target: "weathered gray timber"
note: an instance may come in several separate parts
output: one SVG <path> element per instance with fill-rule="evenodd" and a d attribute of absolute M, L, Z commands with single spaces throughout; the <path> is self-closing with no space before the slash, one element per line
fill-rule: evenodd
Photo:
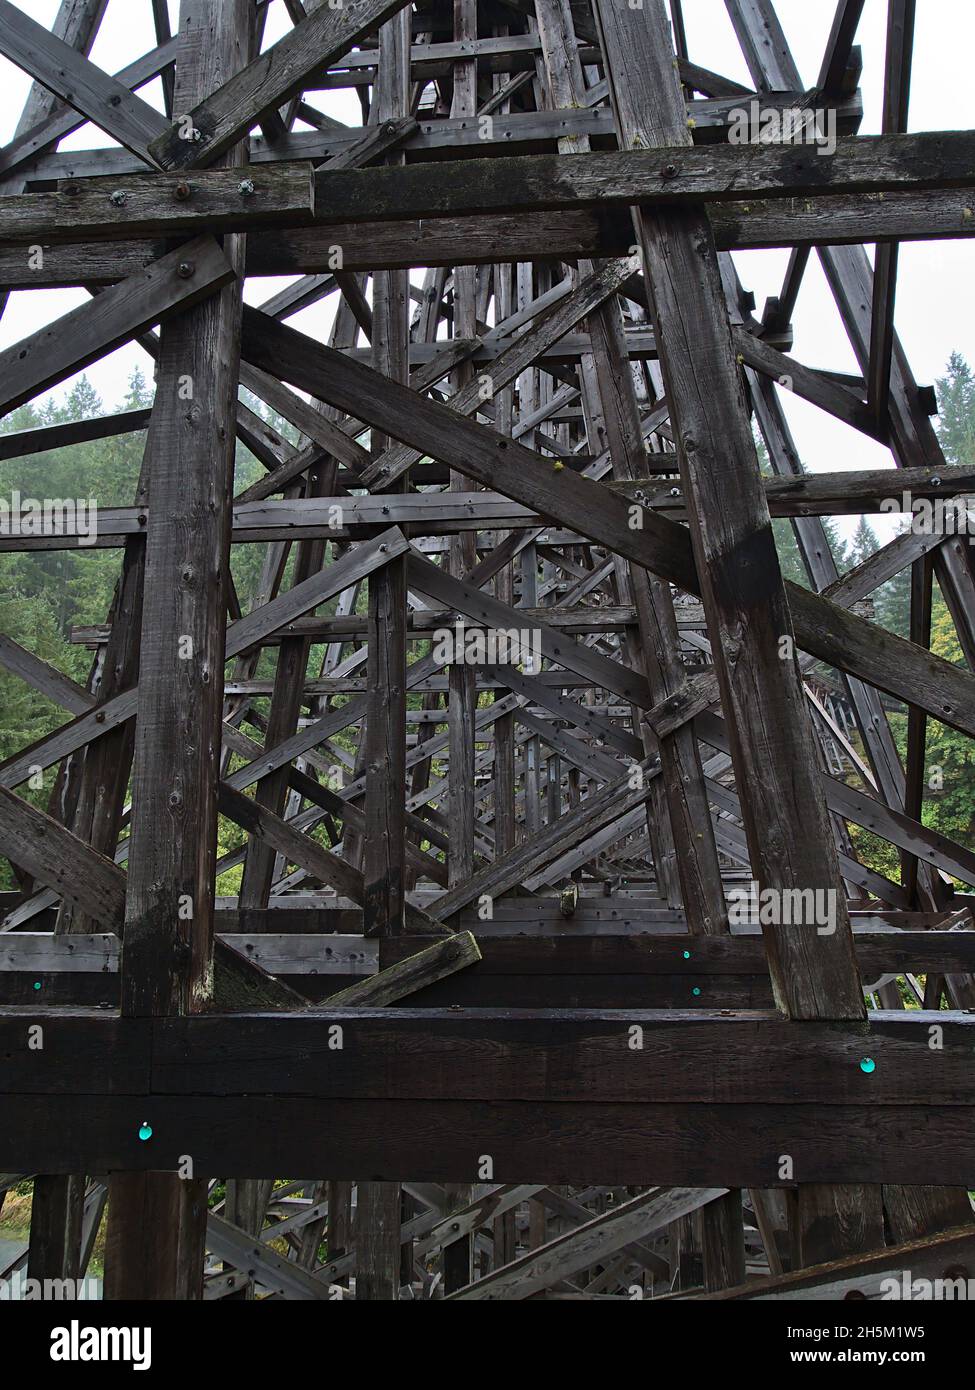
<path fill-rule="evenodd" d="M 0 53 L 35 79 L 0 167 L 0 316 L 14 290 L 66 289 L 91 300 L 0 353 L 0 411 L 37 410 L 35 427 L 1 433 L 0 554 L 32 621 L 0 641 L 9 723 L 29 711 L 33 743 L 5 742 L 0 770 L 0 1018 L 0 1193 L 32 1174 L 31 1242 L 0 1267 L 47 1279 L 85 1276 L 107 1201 L 107 1299 L 666 1301 L 672 1298 L 872 1297 L 905 1261 L 937 1278 L 971 1253 L 975 847 L 932 812 L 954 803 L 936 727 L 975 738 L 975 473 L 936 420 L 938 393 L 915 380 L 895 329 L 900 241 L 975 235 L 975 132 L 907 132 L 916 3 L 888 0 L 885 55 L 859 51 L 862 0 L 836 0 L 803 80 L 772 0 L 724 0 L 748 78 L 739 82 L 698 63 L 689 5 L 575 0 L 182 0 L 175 36 L 168 0 L 150 0 L 152 49 L 111 76 L 98 65 L 121 22 L 121 0 L 61 0 L 50 32 L 0 0 Z M 39 397 L 128 342 L 153 361 L 154 403 L 75 422 Z M 819 366 L 804 335 L 816 247 L 854 367 Z M 825 518 L 873 513 L 900 522 L 860 564 L 842 565 Z M 840 443 L 806 472 L 790 429 L 793 397 L 826 413 Z M 760 309 L 731 250 L 786 247 L 778 291 Z M 33 497 L 83 457 L 99 461 L 90 506 Z M 772 517 L 788 521 L 808 585 L 782 583 Z M 890 582 L 911 593 L 905 640 L 873 619 Z M 881 133 L 864 137 L 860 78 L 883 68 Z M 121 562 L 109 611 L 78 613 L 117 559 Z M 54 574 L 63 591 L 55 630 L 43 615 Z M 859 440 L 892 456 L 860 469 Z M 134 495 L 116 485 L 143 449 Z"/>
<path fill-rule="evenodd" d="M 0 372 L 4 381 L 0 396 L 0 408 L 5 414 L 137 335 L 153 324 L 180 313 L 221 290 L 234 276 L 233 268 L 214 239 L 205 235 L 165 256 L 37 333 L 0 353 Z"/>

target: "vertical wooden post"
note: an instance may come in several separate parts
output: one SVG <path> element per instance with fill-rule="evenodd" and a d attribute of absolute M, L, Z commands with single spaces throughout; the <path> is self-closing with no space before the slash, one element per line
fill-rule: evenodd
<path fill-rule="evenodd" d="M 149 506 L 140 673 L 140 703 L 133 768 L 133 807 L 120 1004 L 124 1014 L 147 1016 L 196 1011 L 211 998 L 214 872 L 217 822 L 216 797 L 221 730 L 231 498 L 240 335 L 241 287 L 239 281 L 162 328 L 156 396 L 149 436 Z M 206 1179 L 150 1172 L 112 1177 L 105 1298 L 192 1298 L 201 1296 L 206 1212 Z M 175 96 L 177 115 L 188 110 L 250 60 L 253 10 L 247 0 L 182 0 Z M 244 241 L 237 235 L 226 237 L 225 254 L 242 271 Z M 243 164 L 246 150 L 241 145 L 224 158 L 229 167 Z"/>
<path fill-rule="evenodd" d="M 77 1279 L 80 1274 L 82 1219 L 85 1188 L 85 1177 L 78 1175 L 37 1175 L 33 1182 L 27 1276 L 32 1279 Z"/>
<path fill-rule="evenodd" d="M 836 890 L 840 882 L 795 656 L 791 619 L 779 569 L 740 372 L 736 362 L 713 239 L 703 210 L 635 210 L 649 288 L 653 295 L 659 352 L 680 453 L 680 465 L 715 662 L 728 722 L 739 793 L 753 868 L 763 888 Z M 596 10 L 621 146 L 689 145 L 691 138 L 662 2 L 649 0 L 638 11 L 597 0 Z M 863 1018 L 864 1007 L 845 902 L 837 900 L 836 931 L 820 935 L 813 924 L 770 930 L 766 936 L 773 986 L 779 1004 L 793 1017 Z M 698 383 L 707 380 L 709 392 L 703 397 Z"/>
<path fill-rule="evenodd" d="M 406 564 L 398 558 L 369 577 L 368 659 L 369 701 L 365 739 L 366 787 L 364 861 L 364 929 L 368 934 L 393 935 L 403 931 L 405 906 L 406 697 Z M 356 1222 L 357 1300 L 396 1300 L 400 1289 L 401 1188 L 397 1182 L 359 1182 Z M 406 271 L 390 271 L 374 276 L 374 358 L 377 371 L 403 382 L 409 376 L 408 327 L 409 278 Z M 408 114 L 410 97 L 410 9 L 405 9 L 381 27 L 374 115 L 379 122 Z"/>

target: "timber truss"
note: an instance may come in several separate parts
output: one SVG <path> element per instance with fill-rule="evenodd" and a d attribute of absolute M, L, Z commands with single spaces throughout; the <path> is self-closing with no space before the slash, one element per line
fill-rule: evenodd
<path fill-rule="evenodd" d="M 144 466 L 133 506 L 98 511 L 96 544 L 120 554 L 117 594 L 104 624 L 75 634 L 95 652 L 87 688 L 6 638 L 3 665 L 65 710 L 61 727 L 0 765 L 0 848 L 19 878 L 0 935 L 0 1185 L 34 1177 L 28 1274 L 61 1277 L 86 1268 L 106 1202 L 109 1297 L 462 1298 L 771 1297 L 873 1293 L 892 1269 L 937 1275 L 973 1260 L 975 939 L 964 887 L 975 882 L 975 852 L 922 824 L 928 719 L 975 737 L 975 566 L 965 537 L 909 530 L 841 577 L 822 519 L 877 511 L 889 496 L 963 498 L 974 472 L 948 465 L 892 323 L 899 241 L 975 235 L 975 132 L 905 134 L 915 0 L 889 0 L 883 134 L 860 137 L 858 0 L 840 0 L 819 75 L 799 73 L 770 0 L 726 0 L 752 86 L 699 67 L 686 47 L 681 0 L 333 0 L 284 0 L 291 27 L 267 47 L 262 0 L 183 0 L 175 36 L 165 0 L 152 0 L 158 46 L 113 76 L 88 59 L 108 0 L 64 0 L 52 33 L 0 0 L 0 52 L 36 80 L 15 138 L 0 153 L 0 282 L 9 290 L 81 286 L 85 304 L 0 354 L 0 415 L 32 399 L 125 342 L 138 341 L 157 362 L 153 409 L 1 436 L 3 460 L 145 429 Z M 891 469 L 805 473 L 781 405 L 784 387 L 891 450 Z M 814 251 L 860 368 L 855 376 L 811 369 L 792 353 L 792 309 Z M 824 111 L 837 122 L 833 152 L 802 116 L 792 139 L 730 141 L 732 123 L 755 102 L 762 111 Z M 752 246 L 792 248 L 782 293 L 758 314 L 729 253 Z M 910 641 L 864 617 L 862 600 L 910 568 Z M 929 651 L 934 580 L 953 620 L 965 666 Z M 771 517 L 789 518 L 809 584 L 784 583 L 772 538 Z M 861 861 L 850 827 L 864 827 L 899 851 L 898 882 Z M 242 605 L 230 577 L 231 547 L 262 546 L 261 580 Z M 73 548 L 79 537 L 10 526 L 5 550 Z M 327 296 L 335 308 L 326 342 L 288 323 Z M 334 88 L 358 95 L 362 124 L 345 126 L 319 109 Z M 264 466 L 258 482 L 233 486 L 237 440 Z M 61 148 L 87 122 L 113 139 L 109 148 Z M 218 823 L 242 830 L 242 848 L 217 859 Z M 215 897 L 216 876 L 238 868 L 238 896 Z M 57 770 L 46 811 L 30 782 Z M 906 705 L 906 759 L 888 717 Z M 160 77 L 164 111 L 138 94 Z"/>

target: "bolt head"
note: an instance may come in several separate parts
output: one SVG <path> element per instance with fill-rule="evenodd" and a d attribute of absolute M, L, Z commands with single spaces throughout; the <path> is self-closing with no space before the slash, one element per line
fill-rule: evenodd
<path fill-rule="evenodd" d="M 183 279 L 187 279 L 191 278 L 195 270 L 195 263 L 188 261 L 180 263 L 177 270 L 178 276 Z"/>

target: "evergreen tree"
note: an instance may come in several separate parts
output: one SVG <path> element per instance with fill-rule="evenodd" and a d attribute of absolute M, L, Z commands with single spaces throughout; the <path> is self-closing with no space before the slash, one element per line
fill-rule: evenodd
<path fill-rule="evenodd" d="M 937 380 L 937 393 L 939 404 L 938 437 L 949 465 L 969 466 L 975 463 L 975 376 L 964 357 L 957 352 L 952 352 L 948 362 L 945 376 Z"/>
<path fill-rule="evenodd" d="M 851 541 L 849 555 L 849 563 L 852 568 L 861 564 L 880 549 L 880 543 L 873 528 L 865 517 L 861 517 Z"/>

